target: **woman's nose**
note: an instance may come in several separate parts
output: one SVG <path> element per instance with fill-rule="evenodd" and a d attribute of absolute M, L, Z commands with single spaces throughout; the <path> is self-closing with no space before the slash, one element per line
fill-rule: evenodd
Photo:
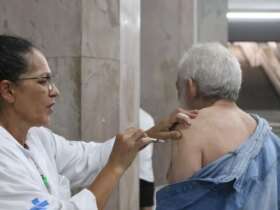
<path fill-rule="evenodd" d="M 50 92 L 50 96 L 52 97 L 56 97 L 60 95 L 60 91 L 59 90 L 55 84 L 52 84 L 53 86 L 52 90 Z"/>

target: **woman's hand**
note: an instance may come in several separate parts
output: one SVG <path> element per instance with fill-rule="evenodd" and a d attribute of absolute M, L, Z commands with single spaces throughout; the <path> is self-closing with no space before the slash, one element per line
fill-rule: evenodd
<path fill-rule="evenodd" d="M 135 158 L 139 150 L 140 150 L 148 144 L 152 142 L 152 141 L 149 137 L 148 139 L 146 134 L 143 130 L 134 128 L 129 128 L 122 133 L 117 135 L 108 163 L 115 171 L 116 172 L 121 174 L 124 173 L 127 168 L 128 168 Z"/>
<path fill-rule="evenodd" d="M 135 158 L 139 150 L 152 141 L 150 138 L 148 138 L 144 131 L 140 129 L 133 128 L 129 128 L 122 133 L 117 135 L 111 154 L 107 163 L 90 186 L 89 189 L 95 196 L 97 203 L 98 209 L 104 209 L 106 203 L 107 203 L 109 196 L 112 192 L 114 188 L 118 183 L 120 178 L 126 170 L 131 164 Z"/>
<path fill-rule="evenodd" d="M 191 119 L 195 118 L 198 114 L 197 110 L 188 111 L 181 108 L 177 108 L 168 118 L 162 120 L 153 127 L 147 131 L 146 132 L 149 137 L 157 139 L 161 139 L 165 140 L 172 139 L 180 139 L 181 137 L 181 132 L 174 128 L 180 128 L 180 129 L 189 127 L 191 124 L 190 118 Z"/>

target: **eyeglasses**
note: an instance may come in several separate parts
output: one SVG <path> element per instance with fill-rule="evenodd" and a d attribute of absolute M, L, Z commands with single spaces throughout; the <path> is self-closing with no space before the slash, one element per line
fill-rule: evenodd
<path fill-rule="evenodd" d="M 52 75 L 49 75 L 45 76 L 31 77 L 21 78 L 17 79 L 20 80 L 39 80 L 39 83 L 44 86 L 48 86 L 47 87 L 50 94 L 53 90 L 55 85 L 53 81 L 52 80 Z"/>

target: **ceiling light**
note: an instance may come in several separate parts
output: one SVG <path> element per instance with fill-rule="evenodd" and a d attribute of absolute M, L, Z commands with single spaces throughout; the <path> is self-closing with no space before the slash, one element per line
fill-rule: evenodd
<path fill-rule="evenodd" d="M 280 20 L 280 12 L 228 12 L 227 14 L 227 18 L 230 20 Z"/>

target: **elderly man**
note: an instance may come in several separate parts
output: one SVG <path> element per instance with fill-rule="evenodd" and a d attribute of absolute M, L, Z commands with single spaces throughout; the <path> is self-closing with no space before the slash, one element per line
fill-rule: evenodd
<path fill-rule="evenodd" d="M 239 209 L 246 210 L 276 210 L 280 208 L 278 195 L 280 187 L 279 164 L 280 139 L 274 134 L 266 121 L 258 116 L 246 113 L 236 105 L 242 79 L 240 66 L 236 58 L 224 47 L 216 43 L 194 45 L 184 56 L 180 63 L 177 84 L 178 96 L 183 106 L 189 109 L 200 109 L 198 117 L 192 120 L 191 128 L 181 130 L 182 138 L 177 142 L 173 142 L 171 163 L 168 178 L 170 185 L 159 191 L 157 195 L 157 210 L 235 210 Z"/>

